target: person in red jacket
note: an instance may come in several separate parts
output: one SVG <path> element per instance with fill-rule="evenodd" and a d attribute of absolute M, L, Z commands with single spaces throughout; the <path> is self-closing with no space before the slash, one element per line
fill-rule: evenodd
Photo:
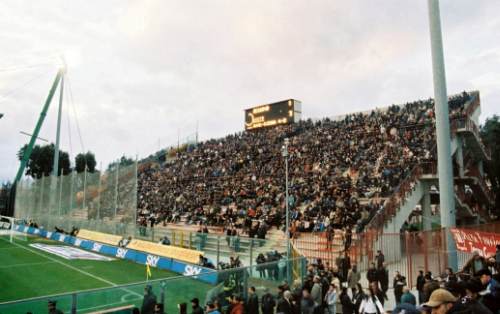
<path fill-rule="evenodd" d="M 239 296 L 233 296 L 232 300 L 232 304 L 233 306 L 231 308 L 230 314 L 244 314 L 244 306 L 242 298 Z"/>

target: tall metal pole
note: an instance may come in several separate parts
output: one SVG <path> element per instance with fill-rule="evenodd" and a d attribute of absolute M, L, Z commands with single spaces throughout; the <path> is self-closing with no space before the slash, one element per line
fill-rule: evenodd
<path fill-rule="evenodd" d="M 289 216 L 289 193 L 288 189 L 289 185 L 288 178 L 288 158 L 289 154 L 288 151 L 289 139 L 285 137 L 284 144 L 285 144 L 282 153 L 285 160 L 285 198 L 286 220 L 286 226 L 285 230 L 286 234 L 287 256 L 286 271 L 287 269 L 287 280 L 289 281 L 291 277 L 290 276 L 290 247 Z"/>
<path fill-rule="evenodd" d="M 441 222 L 441 226 L 446 229 L 448 261 L 448 266 L 457 271 L 457 257 L 456 248 L 449 228 L 454 227 L 456 222 L 455 211 L 453 180 L 450 134 L 448 102 L 445 71 L 440 15 L 439 4 L 439 0 L 428 0 L 428 8 L 432 57 L 433 75 L 435 102 L 436 127 L 438 158 L 438 168 Z"/>
<path fill-rule="evenodd" d="M 13 183 L 14 185 L 19 181 L 22 176 L 24 172 L 25 167 L 28 161 L 37 138 L 40 130 L 42 126 L 52 99 L 64 71 L 62 68 L 58 72 L 50 90 L 48 96 L 46 100 L 38 121 L 32 134 L 33 134 L 28 145 L 26 150 L 24 152 L 20 167 L 17 173 Z"/>
<path fill-rule="evenodd" d="M 118 159 L 116 166 L 115 186 L 115 193 L 114 206 L 115 204 L 114 211 L 114 215 L 113 219 L 115 219 L 117 214 L 118 204 L 118 184 L 119 168 L 120 162 Z"/>
<path fill-rule="evenodd" d="M 97 219 L 100 220 L 101 218 L 100 212 L 101 206 L 101 193 L 102 185 L 101 181 L 103 172 L 102 162 L 100 163 L 99 174 L 98 191 L 98 200 L 97 215 Z"/>
<path fill-rule="evenodd" d="M 53 177 L 57 177 L 58 175 L 59 156 L 60 134 L 61 121 L 62 107 L 63 100 L 64 80 L 64 75 L 61 76 L 60 85 L 60 96 L 59 101 L 58 116 L 57 121 L 56 140 L 54 154 L 53 166 L 53 170 L 52 173 Z"/>

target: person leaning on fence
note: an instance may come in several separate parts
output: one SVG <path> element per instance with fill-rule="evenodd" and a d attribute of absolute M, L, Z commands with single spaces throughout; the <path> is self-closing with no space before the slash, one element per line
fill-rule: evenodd
<path fill-rule="evenodd" d="M 472 257 L 469 259 L 462 269 L 462 273 L 467 273 L 473 276 L 474 276 L 480 271 L 483 269 L 487 269 L 488 267 L 488 261 L 482 256 L 481 256 L 479 251 L 475 250 Z"/>

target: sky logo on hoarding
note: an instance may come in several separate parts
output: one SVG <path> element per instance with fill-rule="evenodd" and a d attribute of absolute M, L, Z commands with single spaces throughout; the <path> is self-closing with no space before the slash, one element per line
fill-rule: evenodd
<path fill-rule="evenodd" d="M 34 234 L 39 234 L 40 232 L 40 230 L 39 229 L 35 229 L 34 232 Z"/>
<path fill-rule="evenodd" d="M 46 238 L 49 238 L 50 239 L 52 235 L 52 232 L 49 231 L 48 233 L 47 231 Z"/>
<path fill-rule="evenodd" d="M 82 241 L 83 240 L 77 239 L 76 239 L 74 243 L 75 246 L 80 246 Z"/>
<path fill-rule="evenodd" d="M 116 257 L 121 258 L 125 258 L 126 255 L 128 251 L 127 249 L 118 248 L 116 255 Z"/>
<path fill-rule="evenodd" d="M 184 271 L 183 275 L 187 276 L 198 275 L 200 274 L 202 269 L 199 267 L 194 266 L 190 265 L 186 265 Z"/>
<path fill-rule="evenodd" d="M 148 255 L 147 256 L 146 263 L 151 266 L 153 267 L 157 267 L 158 261 L 159 261 L 159 257 L 158 256 Z"/>
<path fill-rule="evenodd" d="M 92 249 L 93 251 L 98 252 L 101 250 L 102 246 L 102 245 L 98 243 L 94 243 Z"/>
<path fill-rule="evenodd" d="M 60 242 L 64 242 L 64 241 L 66 237 L 65 235 L 61 234 L 60 233 L 59 240 Z"/>

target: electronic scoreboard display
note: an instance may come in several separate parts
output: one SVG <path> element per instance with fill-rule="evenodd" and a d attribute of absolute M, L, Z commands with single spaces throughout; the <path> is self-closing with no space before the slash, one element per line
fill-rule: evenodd
<path fill-rule="evenodd" d="M 274 103 L 258 106 L 245 110 L 245 130 L 250 130 L 273 126 L 293 123 L 299 121 L 301 116 L 301 101 L 290 99 Z"/>

